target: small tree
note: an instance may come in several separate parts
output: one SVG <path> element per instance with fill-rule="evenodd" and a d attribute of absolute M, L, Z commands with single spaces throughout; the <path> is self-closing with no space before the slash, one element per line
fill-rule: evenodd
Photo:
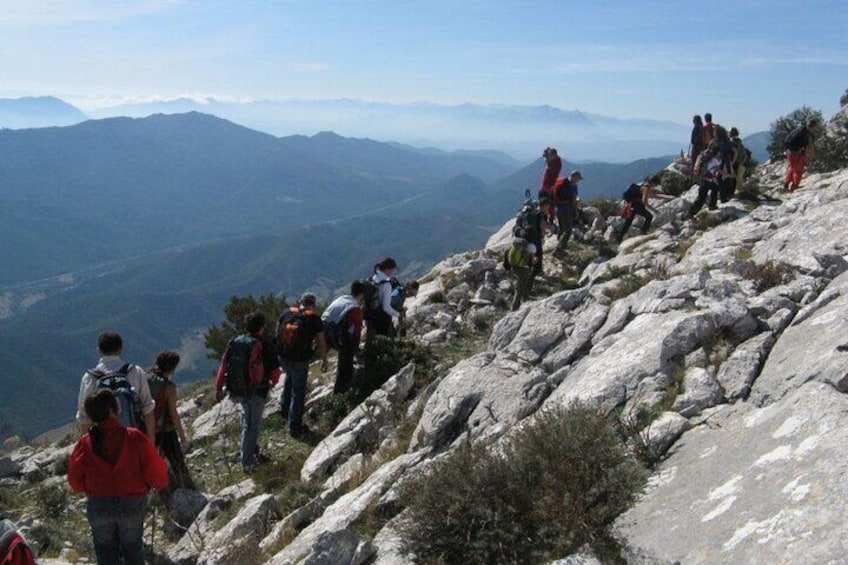
<path fill-rule="evenodd" d="M 770 134 L 769 143 L 767 149 L 769 156 L 772 160 L 779 160 L 783 158 L 784 152 L 784 140 L 789 133 L 798 126 L 804 124 L 811 119 L 816 119 L 819 124 L 824 124 L 822 113 L 807 106 L 803 106 L 786 115 L 779 118 L 773 122 L 770 127 Z"/>
<path fill-rule="evenodd" d="M 204 335 L 204 344 L 209 351 L 208 357 L 214 359 L 221 358 L 229 340 L 238 335 L 246 332 L 244 321 L 246 315 L 254 311 L 260 311 L 265 315 L 271 330 L 282 312 L 289 305 L 284 297 L 277 297 L 269 293 L 256 299 L 251 295 L 244 297 L 231 296 L 229 303 L 224 307 L 225 320 L 219 325 L 211 325 Z"/>
<path fill-rule="evenodd" d="M 848 105 L 848 89 L 847 87 L 845 91 L 843 94 L 840 99 L 840 105 L 843 106 Z"/>

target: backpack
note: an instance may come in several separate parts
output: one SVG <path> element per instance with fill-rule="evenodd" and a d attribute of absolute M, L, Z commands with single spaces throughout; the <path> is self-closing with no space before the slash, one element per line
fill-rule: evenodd
<path fill-rule="evenodd" d="M 528 248 L 529 242 L 525 239 L 516 237 L 514 238 L 510 247 L 507 251 L 507 261 L 511 267 L 522 268 L 528 268 L 532 265 L 533 257 Z"/>
<path fill-rule="evenodd" d="M 786 137 L 784 141 L 784 148 L 789 151 L 796 152 L 801 150 L 805 146 L 807 129 L 805 125 L 800 125 L 791 131 Z"/>
<path fill-rule="evenodd" d="M 13 523 L 8 520 L 2 520 L 0 523 L 0 565 L 35 565 L 34 556 L 32 550 L 23 536 Z"/>
<path fill-rule="evenodd" d="M 310 332 L 307 323 L 310 317 L 317 316 L 311 309 L 301 309 L 294 305 L 280 315 L 277 326 L 277 352 L 281 358 L 292 361 L 306 362 L 310 360 L 314 354 L 313 343 L 315 335 Z"/>
<path fill-rule="evenodd" d="M 324 327 L 324 335 L 328 347 L 335 349 L 340 349 L 347 344 L 349 324 L 348 321 L 348 315 L 350 311 L 359 306 L 358 302 L 354 299 L 345 301 L 346 295 L 333 301 L 324 312 L 321 317 Z"/>
<path fill-rule="evenodd" d="M 107 388 L 113 392 L 120 406 L 120 420 L 122 425 L 127 428 L 136 428 L 145 432 L 144 420 L 142 415 L 140 398 L 136 390 L 128 380 L 128 374 L 132 365 L 126 362 L 117 372 L 105 373 L 101 371 L 92 370 L 88 373 L 96 379 L 95 390 Z"/>
<path fill-rule="evenodd" d="M 227 346 L 226 355 L 225 382 L 228 393 L 232 397 L 245 397 L 251 390 L 252 386 L 251 378 L 252 362 L 256 357 L 253 349 L 260 343 L 258 339 L 248 334 L 244 334 L 231 339 Z"/>
<path fill-rule="evenodd" d="M 537 203 L 531 200 L 527 200 L 516 215 L 515 224 L 513 228 L 513 236 L 519 238 L 533 240 L 536 233 L 539 220 L 539 213 Z"/>
<path fill-rule="evenodd" d="M 169 414 L 166 399 L 166 391 L 170 381 L 154 373 L 148 379 L 148 383 L 151 394 L 155 402 L 154 416 L 155 426 L 155 433 L 161 433 L 165 426 L 166 420 Z"/>
<path fill-rule="evenodd" d="M 381 310 L 381 305 L 379 291 L 381 284 L 391 284 L 391 280 L 383 280 L 378 283 L 370 278 L 359 281 L 364 285 L 363 315 L 366 320 L 372 320 L 375 314 Z"/>
<path fill-rule="evenodd" d="M 629 203 L 631 203 L 642 200 L 642 193 L 641 186 L 636 183 L 631 183 L 627 189 L 623 192 L 622 197 L 623 200 Z"/>

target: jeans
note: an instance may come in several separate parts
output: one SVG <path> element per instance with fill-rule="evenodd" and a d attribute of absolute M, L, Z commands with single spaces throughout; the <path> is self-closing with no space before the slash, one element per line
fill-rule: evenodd
<path fill-rule="evenodd" d="M 114 565 L 124 563 L 128 565 L 144 565 L 143 529 L 146 510 L 146 498 L 103 498 L 89 497 L 87 501 L 87 517 L 91 528 L 96 557 L 98 565 Z"/>
<path fill-rule="evenodd" d="M 525 300 L 529 294 L 529 290 L 533 275 L 532 267 L 512 267 L 512 271 L 516 277 L 513 299 L 511 305 L 511 310 L 514 311 L 518 309 L 523 300 Z"/>
<path fill-rule="evenodd" d="M 648 211 L 643 202 L 639 201 L 635 202 L 632 202 L 632 214 L 624 220 L 625 222 L 618 236 L 620 242 L 627 234 L 636 215 L 641 215 L 645 220 L 642 227 L 642 234 L 647 233 L 653 220 L 653 215 Z"/>
<path fill-rule="evenodd" d="M 565 249 L 572 234 L 575 216 L 575 211 L 570 207 L 557 211 L 557 215 L 560 231 L 557 249 Z"/>
<path fill-rule="evenodd" d="M 289 429 L 292 434 L 297 434 L 301 432 L 303 427 L 302 420 L 304 409 L 309 367 L 308 362 L 303 362 L 280 359 L 282 367 L 286 375 L 281 400 L 281 411 L 289 415 Z"/>
<path fill-rule="evenodd" d="M 257 463 L 258 444 L 260 428 L 265 401 L 265 397 L 255 394 L 251 394 L 246 397 L 237 397 L 233 399 L 239 403 L 241 410 L 241 460 L 242 466 L 246 468 L 251 467 Z"/>

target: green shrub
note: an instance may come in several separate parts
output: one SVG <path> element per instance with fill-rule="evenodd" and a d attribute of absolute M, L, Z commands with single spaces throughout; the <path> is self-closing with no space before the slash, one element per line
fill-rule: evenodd
<path fill-rule="evenodd" d="M 495 453 L 478 444 L 468 442 L 401 487 L 401 499 L 408 509 L 399 527 L 405 547 L 425 562 L 462 563 L 536 563 L 572 553 L 588 543 L 598 553 L 607 553 L 607 528 L 617 516 L 629 506 L 648 475 L 630 454 L 605 416 L 592 408 L 576 404 L 541 413 L 528 425 L 519 430 Z"/>
<path fill-rule="evenodd" d="M 754 283 L 754 287 L 757 292 L 761 293 L 771 288 L 785 284 L 793 280 L 796 274 L 794 268 L 790 265 L 781 261 L 772 261 L 770 260 L 760 265 L 752 264 L 743 272 L 743 276 Z"/>
<path fill-rule="evenodd" d="M 816 144 L 815 158 L 810 165 L 810 172 L 827 172 L 848 167 L 848 116 L 840 115 L 829 123 L 826 132 L 819 135 Z"/>
<path fill-rule="evenodd" d="M 621 201 L 613 198 L 596 198 L 587 202 L 587 206 L 594 207 L 598 209 L 603 217 L 606 218 L 612 216 L 618 216 L 621 212 Z"/>
<path fill-rule="evenodd" d="M 665 170 L 659 174 L 660 176 L 662 191 L 667 194 L 678 197 L 691 188 L 694 183 L 694 179 L 688 175 L 683 174 L 673 171 Z"/>
<path fill-rule="evenodd" d="M 426 372 L 432 363 L 433 356 L 430 350 L 408 340 L 399 340 L 380 335 L 376 335 L 368 341 L 360 354 L 360 366 L 356 371 L 353 385 L 354 391 L 353 404 L 357 404 L 383 385 L 389 378 L 410 362 L 414 362 L 422 374 Z"/>
<path fill-rule="evenodd" d="M 63 514 L 67 508 L 69 497 L 67 488 L 63 485 L 54 484 L 54 485 L 41 484 L 36 487 L 34 494 L 39 510 L 42 511 L 45 518 L 51 517 L 55 518 Z"/>
<path fill-rule="evenodd" d="M 848 89 L 847 87 L 845 91 L 843 94 L 840 98 L 840 104 L 841 106 L 845 106 L 848 102 Z"/>

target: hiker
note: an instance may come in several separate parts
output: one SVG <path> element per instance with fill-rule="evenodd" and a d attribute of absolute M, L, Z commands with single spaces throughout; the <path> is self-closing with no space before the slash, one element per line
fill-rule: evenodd
<path fill-rule="evenodd" d="M 376 304 L 369 304 L 366 318 L 368 329 L 369 339 L 374 335 L 381 335 L 391 337 L 393 333 L 393 318 L 400 318 L 400 313 L 391 306 L 391 295 L 392 291 L 391 280 L 397 267 L 395 260 L 387 256 L 374 266 L 373 274 L 370 280 L 376 286 L 378 291 Z"/>
<path fill-rule="evenodd" d="M 277 354 L 285 375 L 279 413 L 283 419 L 287 419 L 289 424 L 289 432 L 292 437 L 303 437 L 309 433 L 309 429 L 302 421 L 304 410 L 309 369 L 309 364 L 317 350 L 321 360 L 321 372 L 328 371 L 328 356 L 322 319 L 315 313 L 316 297 L 311 293 L 304 293 L 301 297 L 299 304 L 290 308 L 282 313 L 277 324 Z"/>
<path fill-rule="evenodd" d="M 516 216 L 515 224 L 513 228 L 513 236 L 525 239 L 535 246 L 535 254 L 530 279 L 527 286 L 527 295 L 531 292 L 535 276 L 542 272 L 543 262 L 543 239 L 546 231 L 557 232 L 556 225 L 548 222 L 552 205 L 551 201 L 547 196 L 542 196 L 535 202 L 528 199 Z M 529 196 L 529 189 L 526 194 Z"/>
<path fill-rule="evenodd" d="M 151 442 L 155 442 L 154 401 L 150 393 L 145 372 L 140 367 L 124 362 L 121 358 L 123 343 L 120 335 L 113 332 L 103 332 L 98 337 L 97 347 L 100 358 L 96 367 L 85 372 L 81 380 L 76 417 L 81 434 L 87 433 L 90 421 L 84 409 L 85 399 L 96 390 L 109 387 L 115 394 L 121 407 L 121 423 L 126 427 L 134 427 L 146 433 Z"/>
<path fill-rule="evenodd" d="M 529 240 L 530 230 L 526 228 L 520 231 L 518 235 L 513 237 L 511 244 L 504 253 L 503 264 L 505 270 L 514 275 L 516 279 L 511 307 L 512 312 L 520 307 L 521 302 L 527 298 L 529 294 L 534 271 L 534 265 L 537 252 L 536 245 Z"/>
<path fill-rule="evenodd" d="M 161 454 L 168 461 L 172 474 L 171 487 L 195 489 L 183 454 L 189 444 L 177 409 L 178 391 L 172 378 L 180 361 L 180 356 L 177 352 L 166 350 L 156 354 L 154 365 L 148 369 L 148 383 L 151 395 L 155 401 L 154 419 L 155 423 L 155 445 Z"/>
<path fill-rule="evenodd" d="M 815 136 L 818 132 L 818 121 L 810 118 L 806 123 L 797 127 L 788 134 L 784 141 L 785 154 L 788 162 L 787 172 L 783 180 L 783 190 L 793 192 L 799 188 L 806 165 L 812 163 L 815 156 Z"/>
<path fill-rule="evenodd" d="M 570 173 L 568 177 L 557 181 L 555 196 L 556 215 L 559 226 L 559 238 L 555 255 L 561 255 L 565 252 L 567 244 L 571 236 L 576 217 L 579 212 L 578 191 L 578 184 L 583 178 L 581 172 L 576 170 Z"/>
<path fill-rule="evenodd" d="M 694 164 L 697 157 L 705 147 L 703 141 L 703 123 L 700 115 L 695 115 L 692 120 L 693 126 L 690 138 L 690 149 L 689 154 L 690 174 L 694 169 Z"/>
<path fill-rule="evenodd" d="M 733 170 L 734 147 L 728 132 L 723 126 L 716 124 L 714 130 L 715 136 L 709 145 L 719 158 L 721 164 L 715 176 L 719 189 L 719 198 L 722 203 L 728 202 L 732 197 L 735 187 L 735 174 Z"/>
<path fill-rule="evenodd" d="M 241 416 L 241 434 L 240 457 L 243 470 L 248 473 L 252 472 L 258 464 L 268 460 L 259 450 L 259 436 L 263 410 L 268 392 L 279 381 L 280 371 L 273 345 L 265 336 L 266 318 L 261 312 L 252 312 L 245 317 L 244 322 L 247 332 L 239 335 L 229 341 L 222 357 L 215 381 L 215 403 L 220 402 L 224 398 L 225 388 L 232 401 L 239 405 Z"/>
<path fill-rule="evenodd" d="M 694 173 L 699 187 L 698 194 L 695 201 L 689 211 L 688 216 L 690 220 L 699 212 L 704 203 L 708 201 L 708 207 L 711 211 L 717 209 L 717 204 L 719 189 L 716 178 L 721 168 L 721 160 L 717 153 L 714 145 L 703 150 L 696 160 Z"/>
<path fill-rule="evenodd" d="M 87 517 L 90 525 L 97 562 L 102 565 L 125 563 L 129 565 L 144 565 L 143 529 L 146 510 L 146 496 L 150 489 L 164 489 L 168 484 L 167 468 L 163 459 L 158 455 L 152 442 L 139 430 L 123 427 L 119 419 L 120 405 L 114 393 L 109 389 L 103 388 L 85 398 L 83 410 L 92 424 L 75 445 L 68 460 L 67 480 L 73 492 L 85 492 L 87 499 Z"/>
<path fill-rule="evenodd" d="M 365 284 L 361 281 L 354 281 L 351 285 L 349 294 L 338 297 L 326 308 L 321 318 L 324 325 L 324 335 L 328 345 L 338 350 L 337 369 L 333 394 L 344 394 L 350 389 L 354 374 L 354 358 L 359 349 L 363 319 L 363 311 L 362 306 L 365 296 Z"/>
<path fill-rule="evenodd" d="M 562 168 L 562 162 L 555 148 L 550 147 L 546 147 L 542 154 L 545 161 L 546 165 L 538 195 L 540 199 L 543 195 L 553 200 L 555 185 Z M 554 218 L 551 211 L 551 215 L 547 219 L 552 222 Z"/>
<path fill-rule="evenodd" d="M 705 149 L 715 137 L 715 128 L 713 122 L 712 113 L 704 113 L 704 122 L 702 130 L 702 145 Z"/>
<path fill-rule="evenodd" d="M 0 519 L 0 564 L 7 565 L 37 565 L 32 548 L 18 527 L 10 519 Z"/>
<path fill-rule="evenodd" d="M 641 184 L 631 184 L 629 188 L 624 192 L 623 197 L 625 204 L 622 215 L 626 220 L 620 232 L 618 232 L 616 238 L 620 243 L 627 234 L 632 224 L 635 215 L 643 216 L 644 220 L 641 230 L 643 234 L 646 234 L 650 228 L 653 218 L 649 209 L 656 213 L 657 209 L 650 204 L 650 199 L 653 194 L 653 189 L 660 184 L 660 178 L 657 174 L 649 177 Z"/>
<path fill-rule="evenodd" d="M 746 171 L 751 158 L 751 153 L 744 145 L 740 137 L 738 128 L 732 127 L 729 132 L 730 138 L 733 148 L 732 169 L 735 180 L 731 194 L 731 198 L 735 195 L 736 191 L 743 187 Z"/>

